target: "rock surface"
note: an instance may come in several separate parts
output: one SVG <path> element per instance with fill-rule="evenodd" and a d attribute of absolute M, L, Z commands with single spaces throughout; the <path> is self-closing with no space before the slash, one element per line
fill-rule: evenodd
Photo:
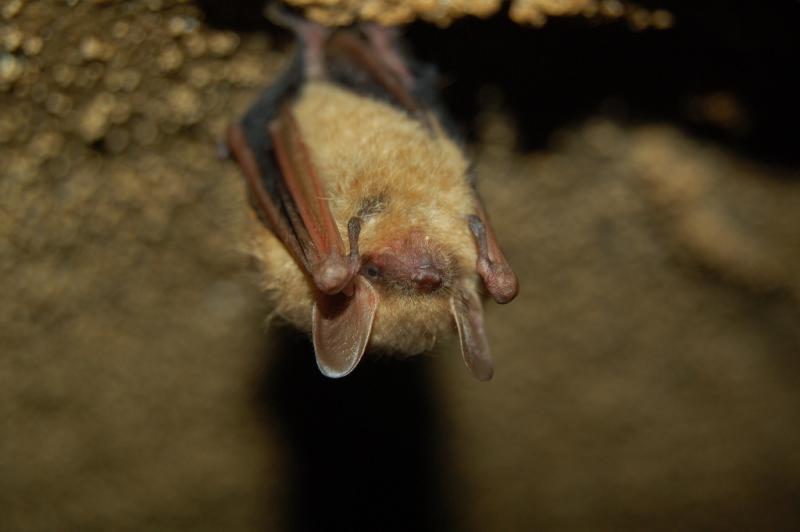
<path fill-rule="evenodd" d="M 505 114 L 487 107 L 478 118 L 474 152 L 484 198 L 523 290 L 509 306 L 487 305 L 487 325 L 498 369 L 490 385 L 472 382 L 451 343 L 434 355 L 403 364 L 368 362 L 343 382 L 319 377 L 305 341 L 264 326 L 267 315 L 241 244 L 250 219 L 237 168 L 216 155 L 224 128 L 285 65 L 289 52 L 267 36 L 211 28 L 193 3 L 164 0 L 133 2 L 11 0 L 0 11 L 0 397 L 0 528 L 5 531 L 76 530 L 321 530 L 333 523 L 362 530 L 791 530 L 800 523 L 797 503 L 800 472 L 800 365 L 800 183 L 796 169 L 756 161 L 669 125 L 628 125 L 598 116 L 560 129 L 544 150 L 514 151 L 516 130 Z M 709 120 L 740 124 L 735 105 L 722 99 L 710 103 Z"/>

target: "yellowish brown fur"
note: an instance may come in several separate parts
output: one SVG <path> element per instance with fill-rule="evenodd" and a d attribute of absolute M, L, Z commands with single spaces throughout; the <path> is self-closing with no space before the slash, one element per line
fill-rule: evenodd
<path fill-rule="evenodd" d="M 460 148 L 438 130 L 438 123 L 432 130 L 403 112 L 379 101 L 363 97 L 326 82 L 313 81 L 306 84 L 293 109 L 343 239 L 347 243 L 347 220 L 358 214 L 367 199 L 379 198 L 382 211 L 364 218 L 359 244 L 361 256 L 384 248 L 415 231 L 431 243 L 431 248 L 450 257 L 455 285 L 477 289 L 475 244 L 465 218 L 474 212 L 474 196 L 465 178 L 468 165 Z M 439 337 L 453 331 L 448 290 L 427 294 L 413 294 L 384 287 L 380 289 L 380 301 L 369 343 L 370 349 L 408 355 L 418 354 L 431 348 Z M 277 313 L 301 329 L 310 330 L 314 290 L 311 283 L 277 238 L 260 226 L 255 229 L 253 253 L 263 265 L 263 286 L 274 301 Z"/>

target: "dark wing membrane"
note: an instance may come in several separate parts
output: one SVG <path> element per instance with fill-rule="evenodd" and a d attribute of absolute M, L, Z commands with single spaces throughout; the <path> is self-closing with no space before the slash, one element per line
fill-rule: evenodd
<path fill-rule="evenodd" d="M 345 254 L 344 245 L 330 210 L 310 153 L 292 110 L 292 102 L 304 79 L 304 50 L 300 49 L 292 66 L 276 85 L 266 90 L 240 123 L 231 127 L 228 133 L 228 144 L 246 179 L 251 201 L 262 222 L 277 236 L 298 261 L 317 287 L 312 314 L 312 335 L 318 364 L 322 372 L 329 377 L 341 377 L 352 371 L 361 359 L 369 339 L 378 304 L 378 293 L 365 279 L 357 275 L 359 260 L 357 246 L 360 224 L 356 217 L 348 222 L 349 254 Z"/>
<path fill-rule="evenodd" d="M 439 94 L 441 85 L 438 69 L 433 65 L 415 60 L 406 53 L 396 37 L 397 29 L 366 24 L 361 26 L 361 30 L 341 30 L 330 39 L 326 47 L 326 68 L 331 79 L 355 92 L 379 99 L 406 111 L 426 123 L 432 113 L 446 133 L 459 144 L 463 144 L 463 134 L 446 112 Z"/>
<path fill-rule="evenodd" d="M 270 123 L 269 128 L 273 143 L 274 153 L 280 167 L 282 179 L 278 181 L 279 191 L 291 225 L 304 257 L 306 269 L 311 275 L 318 289 L 327 294 L 338 294 L 348 285 L 357 271 L 358 255 L 346 255 L 343 242 L 312 160 L 311 156 L 289 105 L 284 105 L 279 112 L 278 117 Z"/>
<path fill-rule="evenodd" d="M 341 30 L 331 37 L 325 46 L 325 58 L 327 74 L 331 80 L 357 93 L 386 102 L 405 111 L 427 124 L 432 113 L 450 137 L 461 143 L 462 136 L 446 113 L 439 97 L 439 77 L 437 69 L 432 65 L 413 60 L 405 53 L 396 37 L 396 29 L 366 24 L 359 30 Z"/>
<path fill-rule="evenodd" d="M 291 102 L 304 80 L 302 48 L 288 71 L 276 84 L 265 91 L 239 124 L 232 126 L 228 133 L 228 144 L 247 180 L 250 200 L 261 221 L 278 237 L 311 277 L 319 290 L 327 294 L 335 294 L 346 288 L 355 274 L 357 264 L 345 253 L 343 242 L 332 216 L 301 131 L 292 113 Z"/>
<path fill-rule="evenodd" d="M 271 140 L 266 126 L 277 117 L 282 106 L 296 95 L 305 80 L 303 61 L 303 53 L 302 48 L 295 53 L 290 65 L 284 74 L 272 85 L 264 90 L 239 123 L 248 146 L 255 158 L 265 186 L 272 197 L 277 199 L 278 195 L 277 184 L 280 179 L 280 174 L 275 160 L 272 154 L 273 149 Z"/>
<path fill-rule="evenodd" d="M 228 130 L 228 143 L 247 180 L 250 200 L 259 218 L 285 245 L 313 278 L 318 287 L 325 293 L 337 293 L 354 275 L 351 261 L 344 261 L 344 247 L 326 202 L 309 154 L 291 110 L 291 103 L 310 73 L 305 61 L 322 59 L 324 76 L 359 93 L 374 92 L 425 121 L 425 115 L 413 96 L 414 80 L 395 42 L 393 30 L 372 26 L 336 31 L 323 40 L 304 38 L 305 33 L 299 25 L 299 49 L 286 73 L 274 84 L 265 90 L 239 123 Z"/>
<path fill-rule="evenodd" d="M 284 203 L 281 198 L 281 188 L 282 176 L 274 156 L 274 150 L 267 126 L 276 118 L 282 105 L 295 95 L 304 81 L 302 50 L 296 53 L 291 65 L 278 81 L 263 92 L 239 123 L 230 127 L 227 136 L 228 147 L 242 170 L 247 184 L 248 197 L 257 216 L 287 247 L 296 259 L 304 263 L 304 256 L 294 235 Z"/>
<path fill-rule="evenodd" d="M 390 102 L 413 114 L 419 114 L 422 110 L 412 94 L 414 81 L 402 57 L 394 45 L 393 40 L 387 33 L 391 30 L 381 29 L 367 35 L 367 39 L 360 37 L 357 31 L 341 31 L 334 34 L 328 41 L 325 47 L 325 57 L 327 72 L 331 79 L 358 93 L 365 94 Z"/>
<path fill-rule="evenodd" d="M 250 148 L 243 128 L 239 124 L 229 127 L 227 138 L 228 145 L 231 152 L 236 159 L 245 177 L 248 187 L 248 195 L 254 210 L 263 224 L 267 226 L 287 247 L 290 252 L 308 269 L 304 254 L 290 224 L 287 219 L 286 210 L 268 190 L 267 184 L 271 182 L 264 178 L 263 167 L 260 167 L 254 153 Z M 275 187 L 278 183 L 272 183 Z"/>

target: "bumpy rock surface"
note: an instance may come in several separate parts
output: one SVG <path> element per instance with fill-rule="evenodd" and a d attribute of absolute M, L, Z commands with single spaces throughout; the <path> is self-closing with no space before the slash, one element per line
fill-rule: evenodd
<path fill-rule="evenodd" d="M 546 149 L 520 154 L 507 114 L 489 110 L 481 113 L 473 146 L 481 190 L 522 288 L 519 299 L 504 307 L 487 304 L 487 325 L 498 370 L 490 385 L 472 382 L 451 343 L 434 356 L 399 364 L 368 361 L 346 380 L 334 382 L 319 377 L 306 341 L 264 327 L 267 314 L 241 245 L 250 220 L 237 169 L 215 149 L 224 129 L 285 65 L 289 50 L 276 47 L 269 36 L 212 29 L 194 4 L 165 0 L 134 2 L 9 0 L 0 10 L 0 530 L 16 532 L 50 530 L 322 530 L 332 523 L 357 530 L 790 530 L 798 527 L 797 480 L 800 476 L 800 366 L 800 191 L 796 169 L 753 161 L 668 125 L 632 127 L 597 117 L 559 131 Z M 707 102 L 706 117 L 738 128 L 736 105 L 723 97 Z"/>
<path fill-rule="evenodd" d="M 385 25 L 403 24 L 417 20 L 432 22 L 442 26 L 447 26 L 457 19 L 468 16 L 479 17 L 488 17 L 500 11 L 505 4 L 500 0 L 401 0 L 286 0 L 288 4 L 301 8 L 307 17 L 329 25 L 346 25 L 358 20 L 375 21 Z M 616 0 L 511 0 L 509 11 L 510 18 L 520 24 L 544 25 L 549 17 L 567 16 L 606 19 L 626 18 L 634 29 L 658 28 L 663 29 L 672 26 L 672 16 L 669 11 L 662 9 L 650 10 L 631 2 Z"/>

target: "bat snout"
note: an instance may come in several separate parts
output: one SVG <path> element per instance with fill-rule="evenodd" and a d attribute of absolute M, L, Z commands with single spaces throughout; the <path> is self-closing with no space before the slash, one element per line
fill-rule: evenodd
<path fill-rule="evenodd" d="M 369 280 L 395 286 L 404 290 L 410 290 L 425 294 L 430 294 L 438 290 L 447 283 L 445 271 L 436 264 L 427 253 L 398 253 L 391 251 L 371 256 L 361 269 L 361 273 Z"/>
<path fill-rule="evenodd" d="M 410 274 L 410 281 L 418 291 L 425 293 L 429 293 L 433 292 L 441 287 L 443 283 L 443 276 L 439 271 L 432 267 L 423 267 L 417 269 Z"/>

